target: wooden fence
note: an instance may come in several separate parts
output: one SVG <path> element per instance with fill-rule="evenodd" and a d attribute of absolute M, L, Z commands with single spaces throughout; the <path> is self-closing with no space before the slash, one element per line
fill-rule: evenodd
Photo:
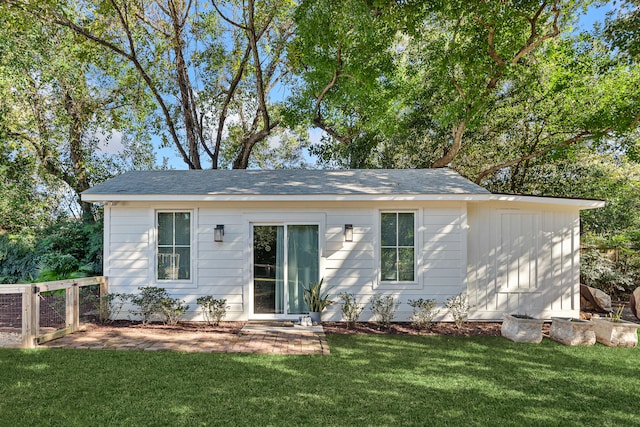
<path fill-rule="evenodd" d="M 37 345 L 63 336 L 76 331 L 80 328 L 80 287 L 99 285 L 99 294 L 97 310 L 99 309 L 99 301 L 108 291 L 108 281 L 106 276 L 95 277 L 26 284 L 0 285 L 0 295 L 12 294 L 21 295 L 22 341 L 21 348 L 33 348 Z M 41 293 L 64 290 L 64 320 L 63 325 L 52 332 L 41 333 L 40 329 L 42 312 L 40 306 L 43 298 Z"/>

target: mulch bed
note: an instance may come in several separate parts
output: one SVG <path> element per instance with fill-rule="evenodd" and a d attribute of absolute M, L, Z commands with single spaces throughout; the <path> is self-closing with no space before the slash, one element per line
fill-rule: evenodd
<path fill-rule="evenodd" d="M 500 336 L 501 322 L 467 322 L 461 329 L 457 329 L 454 323 L 436 323 L 430 329 L 418 330 L 408 322 L 394 323 L 388 329 L 382 328 L 376 323 L 370 322 L 357 322 L 353 328 L 347 328 L 345 322 L 322 322 L 326 334 L 388 334 L 411 335 L 445 335 L 468 336 Z M 236 333 L 240 332 L 246 322 L 241 321 L 233 322 L 221 322 L 219 326 L 211 326 L 203 322 L 181 322 L 175 326 L 169 326 L 158 323 L 152 323 L 144 326 L 140 323 L 127 320 L 120 320 L 105 324 L 85 324 L 86 328 L 91 330 L 114 331 L 125 328 L 143 329 L 147 328 L 156 331 L 160 330 L 167 334 L 178 334 L 184 332 Z"/>
<path fill-rule="evenodd" d="M 241 321 L 229 321 L 222 322 L 217 326 L 209 325 L 205 322 L 181 322 L 175 326 L 171 326 L 160 323 L 152 323 L 145 325 L 141 323 L 127 320 L 118 320 L 104 324 L 87 323 L 82 325 L 89 330 L 99 330 L 107 332 L 116 332 L 121 329 L 125 328 L 140 329 L 148 329 L 156 331 L 161 331 L 166 334 L 178 334 L 186 332 L 230 333 L 238 334 L 247 322 Z"/>
<path fill-rule="evenodd" d="M 357 322 L 354 327 L 348 329 L 345 322 L 323 322 L 323 326 L 325 333 L 336 334 L 388 334 L 411 335 L 442 335 L 465 336 L 500 336 L 501 323 L 497 322 L 467 322 L 459 329 L 452 323 L 436 323 L 429 329 L 418 329 L 407 322 L 392 323 L 388 329 L 383 328 L 376 323 L 368 322 Z"/>

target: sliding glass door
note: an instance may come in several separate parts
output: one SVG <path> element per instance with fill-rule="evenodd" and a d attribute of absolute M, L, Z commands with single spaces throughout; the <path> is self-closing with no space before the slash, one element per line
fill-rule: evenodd
<path fill-rule="evenodd" d="M 318 225 L 305 225 L 291 224 L 289 225 L 253 225 L 253 310 L 255 315 L 294 315 L 309 312 L 303 300 L 303 287 L 319 280 L 319 260 Z"/>

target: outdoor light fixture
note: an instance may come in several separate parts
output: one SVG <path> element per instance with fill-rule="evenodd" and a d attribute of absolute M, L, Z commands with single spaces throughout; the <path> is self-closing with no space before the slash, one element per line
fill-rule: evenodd
<path fill-rule="evenodd" d="M 345 224 L 344 229 L 344 238 L 346 242 L 352 242 L 353 240 L 353 225 L 351 224 Z"/>
<path fill-rule="evenodd" d="M 217 242 L 223 242 L 224 230 L 224 225 L 216 225 L 215 229 L 214 230 L 214 241 Z"/>

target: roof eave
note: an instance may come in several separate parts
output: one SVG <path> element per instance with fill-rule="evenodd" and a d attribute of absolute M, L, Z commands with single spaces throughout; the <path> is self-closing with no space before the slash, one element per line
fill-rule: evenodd
<path fill-rule="evenodd" d="M 253 194 L 240 195 L 210 194 L 104 194 L 82 193 L 82 201 L 95 203 L 108 202 L 281 202 L 338 201 L 451 201 L 474 202 L 512 202 L 560 205 L 582 209 L 591 209 L 603 207 L 606 202 L 599 200 L 554 198 L 545 197 L 493 194 L 379 194 L 333 194 L 311 195 L 275 195 Z"/>

